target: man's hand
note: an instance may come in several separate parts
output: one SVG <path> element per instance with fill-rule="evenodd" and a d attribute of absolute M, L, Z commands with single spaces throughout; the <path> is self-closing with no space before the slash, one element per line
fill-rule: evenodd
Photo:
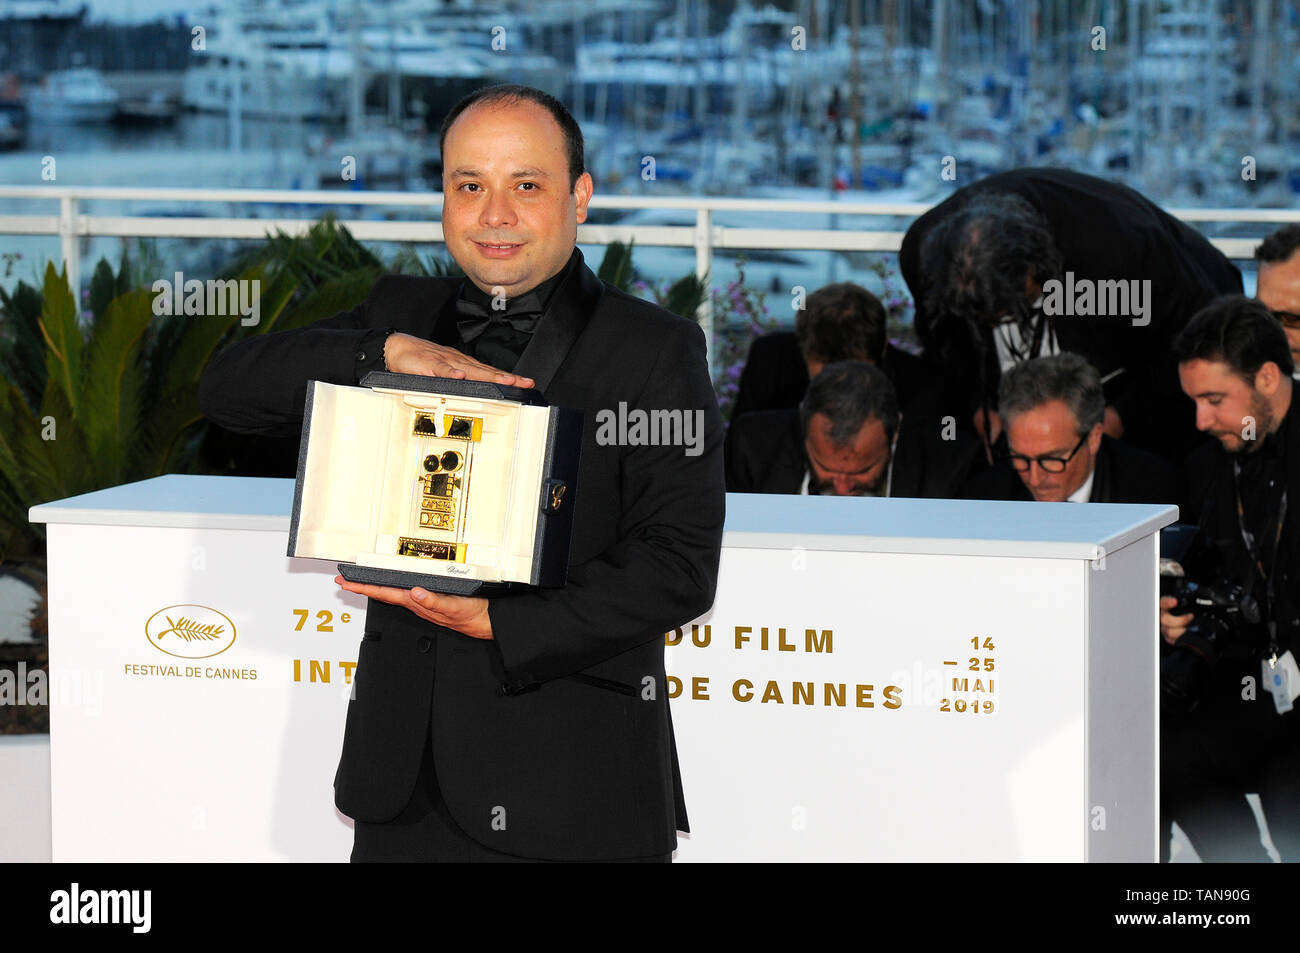
<path fill-rule="evenodd" d="M 1194 617 L 1194 614 L 1177 615 L 1171 614 L 1168 610 L 1174 608 L 1179 601 L 1173 596 L 1166 596 L 1159 599 L 1159 607 L 1161 611 L 1159 618 L 1159 626 L 1161 634 L 1165 641 L 1171 645 L 1175 644 L 1187 629 Z"/>
<path fill-rule="evenodd" d="M 533 379 L 505 372 L 482 363 L 450 347 L 436 344 L 416 336 L 395 332 L 385 340 L 384 357 L 387 370 L 398 373 L 482 381 L 531 389 L 535 384 Z"/>
<path fill-rule="evenodd" d="M 1002 432 L 1002 422 L 999 413 L 995 410 L 982 407 L 976 410 L 973 419 L 973 424 L 976 431 L 985 441 L 986 458 L 991 465 L 994 461 L 991 448 Z"/>
<path fill-rule="evenodd" d="M 1106 406 L 1104 413 L 1103 432 L 1114 439 L 1122 439 L 1124 432 L 1124 426 L 1117 410 L 1112 406 Z"/>
<path fill-rule="evenodd" d="M 337 575 L 334 581 L 347 591 L 355 592 L 379 601 L 408 608 L 422 619 L 457 631 L 476 639 L 492 640 L 493 636 L 487 599 L 432 593 L 418 587 L 411 589 L 352 583 Z"/>

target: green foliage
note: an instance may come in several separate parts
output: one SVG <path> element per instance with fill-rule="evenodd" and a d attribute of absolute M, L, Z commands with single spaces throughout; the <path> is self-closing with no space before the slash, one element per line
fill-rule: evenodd
<path fill-rule="evenodd" d="M 709 291 L 707 280 L 701 280 L 696 273 L 688 273 L 669 285 L 663 296 L 661 304 L 665 309 L 688 319 L 695 320 L 700 308 L 708 297 Z"/>
<path fill-rule="evenodd" d="M 461 277 L 465 274 L 458 264 L 450 256 L 431 255 L 426 259 L 421 259 L 417 251 L 412 246 L 403 246 L 389 263 L 390 273 L 434 277 Z"/>
<path fill-rule="evenodd" d="M 615 241 L 607 246 L 597 273 L 598 278 L 625 292 L 630 290 L 634 276 L 632 265 L 632 244 Z"/>
<path fill-rule="evenodd" d="M 42 564 L 44 560 L 43 527 L 28 523 L 27 511 L 32 505 L 172 472 L 191 472 L 206 424 L 197 405 L 197 389 L 202 372 L 219 347 L 252 334 L 299 327 L 359 304 L 384 269 L 383 264 L 330 218 L 314 224 L 303 237 L 276 233 L 217 278 L 260 282 L 260 323 L 244 327 L 239 314 L 191 316 L 153 314 L 152 276 L 164 276 L 163 270 L 143 252 L 144 270 L 125 251 L 117 270 L 101 259 L 92 274 L 89 288 L 90 320 L 81 320 L 65 276 L 48 265 L 39 291 L 20 282 L 11 296 L 0 291 L 0 367 L 5 371 L 0 393 L 0 563 Z"/>
<path fill-rule="evenodd" d="M 129 255 L 128 246 L 123 246 L 121 265 L 116 274 L 106 259 L 101 259 L 95 269 L 90 282 L 89 301 L 91 313 L 97 315 L 105 313 L 111 301 L 118 296 L 126 293 L 131 288 Z"/>
<path fill-rule="evenodd" d="M 29 402 L 37 403 L 44 390 L 46 369 L 44 340 L 40 330 L 39 322 L 42 304 L 40 291 L 21 280 L 10 295 L 0 287 L 0 377 L 16 385 Z"/>
<path fill-rule="evenodd" d="M 75 414 L 79 403 L 80 385 L 78 378 L 84 344 L 80 323 L 80 315 L 67 283 L 66 272 L 56 273 L 52 264 L 47 264 L 44 280 L 42 312 L 39 325 L 46 344 L 46 365 L 47 387 L 57 388 L 68 408 Z"/>

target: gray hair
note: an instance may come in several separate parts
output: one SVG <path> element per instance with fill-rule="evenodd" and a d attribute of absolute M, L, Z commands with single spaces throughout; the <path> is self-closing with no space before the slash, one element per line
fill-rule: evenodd
<path fill-rule="evenodd" d="M 883 425 L 887 440 L 891 441 L 898 426 L 899 408 L 896 392 L 889 378 L 876 366 L 860 361 L 841 361 L 827 364 L 811 382 L 799 408 L 802 430 L 806 436 L 812 416 L 819 413 L 828 417 L 831 424 L 829 438 L 834 446 L 849 446 L 868 420 L 877 418 Z"/>
<path fill-rule="evenodd" d="M 1027 360 L 1003 372 L 998 395 L 999 411 L 1006 426 L 1017 416 L 1054 400 L 1062 401 L 1074 417 L 1076 424 L 1076 434 L 1081 437 L 1089 433 L 1095 425 L 1103 423 L 1106 403 L 1099 375 L 1096 369 L 1081 356 L 1070 352 Z"/>

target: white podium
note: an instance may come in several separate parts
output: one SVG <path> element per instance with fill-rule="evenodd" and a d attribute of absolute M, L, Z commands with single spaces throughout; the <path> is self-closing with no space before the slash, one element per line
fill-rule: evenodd
<path fill-rule="evenodd" d="M 722 567 L 713 611 L 670 637 L 674 724 L 693 833 L 679 847 L 677 860 L 996 860 L 1153 861 L 1157 859 L 1158 529 L 1176 520 L 1177 507 L 729 495 Z"/>
<path fill-rule="evenodd" d="M 666 635 L 675 732 L 693 832 L 681 838 L 677 860 L 1154 860 L 1156 856 L 1157 530 L 1177 518 L 1175 507 L 730 496 L 717 600 L 709 615 Z M 167 476 L 32 508 L 31 519 L 49 524 L 52 836 L 54 861 L 346 860 L 351 846 L 351 824 L 333 809 L 332 783 L 366 604 L 337 588 L 332 564 L 285 557 L 292 480 Z"/>

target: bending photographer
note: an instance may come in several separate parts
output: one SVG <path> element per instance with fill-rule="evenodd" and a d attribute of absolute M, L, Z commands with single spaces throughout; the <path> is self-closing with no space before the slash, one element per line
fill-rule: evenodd
<path fill-rule="evenodd" d="M 1196 427 L 1219 441 L 1196 450 L 1187 463 L 1194 494 L 1202 501 L 1200 530 L 1182 564 L 1186 574 L 1160 602 L 1160 632 L 1167 647 L 1162 661 L 1161 788 L 1163 828 L 1177 820 L 1204 861 L 1266 861 L 1246 792 L 1258 792 L 1274 845 L 1284 861 L 1300 860 L 1300 718 L 1291 705 L 1300 688 L 1294 653 L 1300 650 L 1300 577 L 1297 573 L 1297 511 L 1300 507 L 1300 413 L 1293 410 L 1292 358 L 1281 326 L 1260 302 L 1235 295 L 1217 299 L 1197 313 L 1173 344 L 1182 388 L 1196 403 Z M 1162 838 L 1162 859 L 1167 859 L 1168 837 Z"/>
<path fill-rule="evenodd" d="M 994 404 L 1001 372 L 1026 359 L 1061 352 L 1079 353 L 1098 370 L 1106 387 L 1105 433 L 1174 462 L 1198 445 L 1169 353 L 1170 344 L 1190 316 L 1218 295 L 1242 292 L 1239 270 L 1203 236 L 1130 188 L 1065 169 L 1025 168 L 996 174 L 965 186 L 913 222 L 902 241 L 898 264 L 916 303 L 915 327 L 926 357 L 940 368 L 948 385 L 942 412 L 969 422 L 992 443 L 1000 432 Z M 1101 289 L 1129 287 L 1129 297 L 1110 296 L 1103 305 Z"/>

